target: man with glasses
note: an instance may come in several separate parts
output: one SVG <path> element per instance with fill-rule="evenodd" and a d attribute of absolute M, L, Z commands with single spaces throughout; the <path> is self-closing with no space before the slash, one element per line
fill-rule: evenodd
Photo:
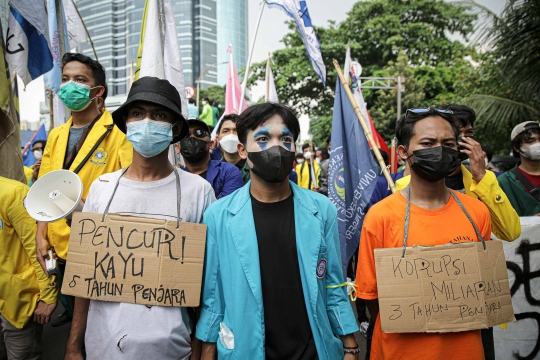
<path fill-rule="evenodd" d="M 243 179 L 239 169 L 235 166 L 218 160 L 212 160 L 210 157 L 210 130 L 207 124 L 199 118 L 191 118 L 188 120 L 189 126 L 189 136 L 183 139 L 180 143 L 181 153 L 184 159 L 186 166 L 182 169 L 194 174 L 199 175 L 210 183 L 214 190 L 216 198 L 219 199 L 230 194 L 244 185 Z"/>
<path fill-rule="evenodd" d="M 520 216 L 540 216 L 540 194 L 539 190 L 540 184 L 540 125 L 536 122 L 529 121 L 518 124 L 512 131 L 511 136 L 511 143 L 513 156 L 520 159 L 520 165 L 500 175 L 498 179 L 503 190 L 507 193 L 511 203 L 514 207 Z"/>
<path fill-rule="evenodd" d="M 459 160 L 469 159 L 470 172 L 465 165 L 461 164 L 445 178 L 445 186 L 482 201 L 489 209 L 493 232 L 500 240 L 512 241 L 519 237 L 521 232 L 521 226 L 519 216 L 499 184 L 497 177 L 493 172 L 485 169 L 484 153 L 480 144 L 473 139 L 474 133 L 473 127 L 476 117 L 474 110 L 464 105 L 449 105 L 435 110 L 440 113 L 453 117 L 459 129 L 458 144 Z M 493 328 L 482 330 L 482 337 L 486 360 L 495 360 L 495 353 L 493 335 Z M 396 190 L 403 190 L 409 183 L 412 176 L 406 176 L 396 182 Z M 433 110 L 428 109 L 408 109 L 407 114 L 420 114 Z"/>

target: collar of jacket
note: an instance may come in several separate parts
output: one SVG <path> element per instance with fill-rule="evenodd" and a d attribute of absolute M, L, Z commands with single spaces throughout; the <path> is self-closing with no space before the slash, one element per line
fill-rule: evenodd
<path fill-rule="evenodd" d="M 111 114 L 105 109 L 104 109 L 100 118 L 94 125 L 88 134 L 87 137 L 77 155 L 71 165 L 69 170 L 74 170 L 78 166 L 94 145 L 107 129 L 107 127 L 113 124 L 113 120 Z M 73 121 L 71 117 L 65 124 L 61 125 L 58 140 L 58 144 L 56 148 L 58 152 L 55 156 L 55 168 L 62 170 L 66 153 L 70 131 Z"/>

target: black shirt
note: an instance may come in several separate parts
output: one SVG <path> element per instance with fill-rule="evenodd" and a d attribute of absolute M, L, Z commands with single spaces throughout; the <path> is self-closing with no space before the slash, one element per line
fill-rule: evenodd
<path fill-rule="evenodd" d="M 262 203 L 251 197 L 254 220 L 258 243 L 265 324 L 265 351 L 267 360 L 310 360 L 317 359 L 317 353 L 306 309 L 306 304 L 303 293 L 296 244 L 293 194 L 289 198 L 275 203 Z"/>
<path fill-rule="evenodd" d="M 461 171 L 459 173 L 451 176 L 447 176 L 445 179 L 445 183 L 447 187 L 453 190 L 461 192 L 464 192 L 464 188 L 465 188 L 463 180 L 463 175 Z"/>
<path fill-rule="evenodd" d="M 198 175 L 200 176 L 204 179 L 206 180 L 207 171 L 209 170 L 207 170 L 203 172 Z"/>

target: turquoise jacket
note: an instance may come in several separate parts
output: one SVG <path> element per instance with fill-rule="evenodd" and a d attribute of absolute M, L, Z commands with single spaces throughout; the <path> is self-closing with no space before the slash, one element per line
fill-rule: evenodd
<path fill-rule="evenodd" d="M 208 226 L 201 308 L 201 314 L 196 327 L 196 337 L 205 342 L 217 342 L 218 359 L 265 359 L 265 328 L 258 247 L 250 194 L 250 181 L 245 186 L 211 205 L 204 214 L 204 223 Z M 342 274 L 336 208 L 326 197 L 315 192 L 304 189 L 290 182 L 294 198 L 294 210 L 297 247 L 301 278 L 308 316 L 319 359 L 326 360 L 342 359 L 344 355 L 342 341 L 337 337 L 359 331 L 347 296 L 346 287 L 326 288 L 344 282 Z M 218 333 L 222 321 L 234 334 L 234 349 L 227 349 L 221 344 Z M 327 262 L 325 275 L 319 280 L 317 276 L 317 266 L 323 257 Z"/>

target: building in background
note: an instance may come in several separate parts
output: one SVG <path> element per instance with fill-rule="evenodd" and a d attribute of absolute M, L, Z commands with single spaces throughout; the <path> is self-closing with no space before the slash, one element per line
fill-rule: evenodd
<path fill-rule="evenodd" d="M 238 71 L 244 68 L 247 62 L 248 42 L 248 0 L 219 0 L 217 7 L 217 42 L 218 46 L 217 53 L 217 62 L 220 64 L 229 60 L 229 55 L 226 51 L 230 43 L 233 49 L 233 60 Z M 227 78 L 227 66 L 217 65 L 218 84 L 222 85 L 226 84 Z"/>
<path fill-rule="evenodd" d="M 229 43 L 233 44 L 234 61 L 238 70 L 245 66 L 247 58 L 248 25 L 248 5 L 246 0 L 172 0 L 186 84 L 195 86 L 199 74 L 208 66 L 228 60 L 227 47 Z M 124 95 L 128 92 L 132 74 L 136 63 L 142 16 L 145 0 L 75 0 L 76 3 L 90 33 L 100 62 L 106 69 L 109 88 L 109 96 Z M 213 85 L 222 85 L 226 84 L 227 67 L 218 65 L 205 72 L 200 84 L 203 89 Z M 94 59 L 93 51 L 89 43 L 84 43 L 80 51 Z M 223 49 L 218 49 L 218 44 L 222 45 Z"/>

